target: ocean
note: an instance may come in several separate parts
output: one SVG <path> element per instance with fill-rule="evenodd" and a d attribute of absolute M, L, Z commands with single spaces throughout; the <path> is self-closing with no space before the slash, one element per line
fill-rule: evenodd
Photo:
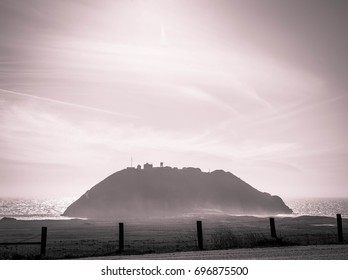
<path fill-rule="evenodd" d="M 18 220 L 44 220 L 48 219 L 53 220 L 57 220 L 70 219 L 70 218 L 61 216 L 65 210 L 76 198 L 50 199 L 34 199 L 0 198 L 0 220 L 4 217 L 9 217 L 14 218 Z"/>
<path fill-rule="evenodd" d="M 295 215 L 300 215 L 323 216 L 334 217 L 338 214 L 340 214 L 344 217 L 348 217 L 348 198 L 289 198 L 284 198 L 283 200 L 293 211 Z"/>
<path fill-rule="evenodd" d="M 44 219 L 57 220 L 70 219 L 70 218 L 61 216 L 65 210 L 77 198 L 51 199 L 18 199 L 0 198 L 0 220 L 4 217 L 10 217 L 19 220 L 46 220 Z M 303 215 L 335 217 L 338 212 L 344 217 L 348 217 L 348 198 L 287 198 L 289 199 L 283 198 L 284 202 L 293 210 L 295 216 Z"/>

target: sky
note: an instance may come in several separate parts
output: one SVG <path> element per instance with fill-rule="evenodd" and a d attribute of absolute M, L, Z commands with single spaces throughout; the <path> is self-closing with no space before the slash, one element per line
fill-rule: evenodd
<path fill-rule="evenodd" d="M 347 130 L 348 110 L 348 2 L 335 0 L 262 0 L 175 0 L 100 0 L 51 1 L 33 0 L 0 0 L 0 197 L 78 197 L 109 175 L 131 165 L 150 163 L 182 168 L 189 166 L 198 167 L 206 172 L 221 169 L 231 172 L 259 190 L 286 197 L 348 197 L 348 134 Z"/>

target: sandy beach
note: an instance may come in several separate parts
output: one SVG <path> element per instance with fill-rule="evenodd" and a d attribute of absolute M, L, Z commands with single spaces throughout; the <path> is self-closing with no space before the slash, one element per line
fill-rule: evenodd
<path fill-rule="evenodd" d="M 197 245 L 196 220 L 200 219 L 203 223 L 204 250 L 221 250 L 228 249 L 285 247 L 319 245 L 333 245 L 338 243 L 336 219 L 328 217 L 303 216 L 299 217 L 275 217 L 277 239 L 270 237 L 269 217 L 257 217 L 245 216 L 241 217 L 229 216 L 209 216 L 211 217 L 170 218 L 163 220 L 134 221 L 88 220 L 46 220 L 40 221 L 0 220 L 0 243 L 11 242 L 33 242 L 40 241 L 41 235 L 41 227 L 47 227 L 47 247 L 46 254 L 43 259 L 96 258 L 102 256 L 117 256 L 126 258 L 131 255 L 139 256 L 147 254 L 198 251 Z M 35 259 L 40 258 L 40 245 L 12 245 L 10 246 L 0 246 L 0 259 Z M 118 222 L 124 222 L 125 234 L 125 247 L 122 253 L 118 252 Z M 345 244 L 348 239 L 348 220 L 343 218 L 343 232 Z"/>

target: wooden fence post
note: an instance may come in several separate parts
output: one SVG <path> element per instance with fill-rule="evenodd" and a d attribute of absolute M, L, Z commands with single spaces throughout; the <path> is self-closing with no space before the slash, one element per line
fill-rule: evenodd
<path fill-rule="evenodd" d="M 47 227 L 42 227 L 41 236 L 41 256 L 45 256 L 46 255 L 46 251 L 47 237 Z"/>
<path fill-rule="evenodd" d="M 274 218 L 270 218 L 270 222 L 271 234 L 272 237 L 277 238 L 275 224 L 275 220 Z"/>
<path fill-rule="evenodd" d="M 124 249 L 124 223 L 119 223 L 119 252 L 122 252 Z"/>
<path fill-rule="evenodd" d="M 343 234 L 342 223 L 342 219 L 341 214 L 336 214 L 337 220 L 337 224 L 338 236 L 338 240 L 341 244 L 343 241 Z"/>
<path fill-rule="evenodd" d="M 203 250 L 203 234 L 202 225 L 202 221 L 197 221 L 197 228 L 198 244 L 198 248 L 201 250 Z"/>

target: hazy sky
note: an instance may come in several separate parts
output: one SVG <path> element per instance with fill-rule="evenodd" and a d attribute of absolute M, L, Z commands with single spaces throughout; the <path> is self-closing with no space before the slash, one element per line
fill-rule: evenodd
<path fill-rule="evenodd" d="M 304 0 L 242 0 L 175 0 L 170 1 L 132 0 L 51 0 L 0 0 L 0 196 L 49 197 L 78 196 L 112 173 L 129 166 L 131 157 L 135 164 L 148 162 L 158 165 L 162 161 L 167 165 L 180 167 L 189 166 L 199 167 L 204 171 L 222 169 L 230 171 L 260 190 L 285 197 L 294 196 L 348 196 L 348 54 L 348 1 Z"/>

